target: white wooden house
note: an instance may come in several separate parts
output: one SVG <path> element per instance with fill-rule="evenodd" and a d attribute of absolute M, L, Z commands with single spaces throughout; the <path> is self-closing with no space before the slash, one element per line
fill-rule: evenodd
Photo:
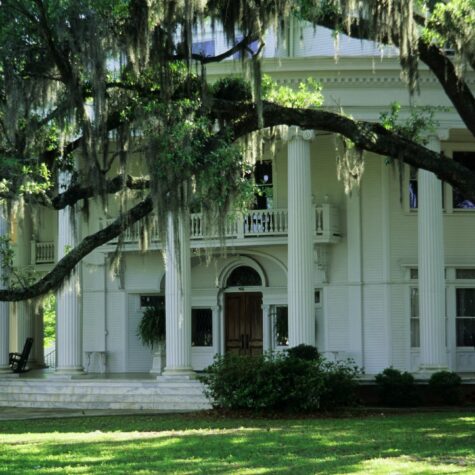
<path fill-rule="evenodd" d="M 277 144 L 275 155 L 263 156 L 255 168 L 258 179 L 265 190 L 257 208 L 229 220 L 225 255 L 217 245 L 209 263 L 201 251 L 216 246 L 216 240 L 203 235 L 200 214 L 192 214 L 189 225 L 181 221 L 181 275 L 177 275 L 172 241 L 166 253 L 154 231 L 146 254 L 139 249 L 139 225 L 126 232 L 121 269 L 112 275 L 109 264 L 117 243 L 107 243 L 85 258 L 73 280 L 58 293 L 56 374 L 137 375 L 137 380 L 152 370 L 153 354 L 137 337 L 137 326 L 143 310 L 157 298 L 165 298 L 167 307 L 167 349 L 164 377 L 191 376 L 211 363 L 215 354 L 233 351 L 251 355 L 302 343 L 314 344 L 329 359 L 353 358 L 370 376 L 389 366 L 413 372 L 422 379 L 435 370 L 446 368 L 468 375 L 475 372 L 475 205 L 429 172 L 403 169 L 402 180 L 397 167 L 378 155 L 365 154 L 362 184 L 348 195 L 336 174 L 336 138 L 332 134 L 291 128 Z M 403 117 L 411 103 L 405 83 L 401 80 L 398 59 L 389 48 L 383 53 L 371 43 L 342 39 L 337 61 L 328 31 L 311 27 L 295 30 L 286 50 L 275 48 L 270 37 L 262 68 L 276 80 L 293 84 L 312 76 L 322 83 L 326 108 L 343 111 L 359 119 L 376 121 L 394 100 L 401 104 Z M 475 142 L 465 128 L 433 75 L 421 65 L 420 80 L 421 94 L 412 99 L 417 105 L 444 106 L 437 112 L 438 130 L 430 138 L 430 148 L 443 151 L 448 159 L 459 160 L 475 171 Z M 30 264 L 41 271 L 48 270 L 74 240 L 67 211 L 62 212 L 58 222 L 45 210 L 34 228 L 27 218 L 17 241 L 20 265 Z M 41 318 L 28 314 L 26 303 L 10 306 L 9 348 L 16 351 L 30 334 L 41 342 Z M 80 225 L 81 238 L 98 229 L 114 217 L 113 207 L 105 213 L 99 202 L 92 207 L 89 221 Z M 210 80 L 238 71 L 239 66 L 230 60 L 209 69 Z M 219 35 L 204 37 L 201 47 L 219 52 L 223 42 Z M 42 363 L 41 345 L 37 345 L 31 363 Z M 468 84 L 473 87 L 475 74 L 467 73 Z"/>

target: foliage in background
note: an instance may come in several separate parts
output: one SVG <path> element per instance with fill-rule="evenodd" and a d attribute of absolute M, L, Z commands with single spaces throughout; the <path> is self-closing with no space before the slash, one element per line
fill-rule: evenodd
<path fill-rule="evenodd" d="M 391 102 L 389 112 L 380 113 L 380 120 L 382 124 L 386 129 L 394 132 L 409 140 L 425 145 L 428 143 L 428 136 L 436 131 L 438 123 L 435 119 L 435 112 L 441 108 L 429 106 L 411 108 L 409 116 L 405 118 L 401 118 L 401 105 L 396 102 Z"/>
<path fill-rule="evenodd" d="M 419 402 L 415 389 L 414 378 L 409 372 L 402 372 L 399 370 L 391 367 L 385 369 L 375 377 L 375 380 L 379 390 L 380 403 L 392 407 L 404 407 L 417 406 Z"/>
<path fill-rule="evenodd" d="M 269 75 L 264 75 L 262 82 L 262 98 L 269 101 L 286 107 L 297 108 L 315 108 L 321 106 L 323 102 L 322 85 L 312 78 L 308 78 L 304 81 L 299 83 L 297 89 L 284 85 L 278 85 Z"/>
<path fill-rule="evenodd" d="M 462 379 L 456 372 L 440 371 L 431 375 L 429 382 L 429 386 L 433 395 L 435 396 L 437 400 L 446 404 L 457 404 L 461 402 L 461 389 Z"/>
<path fill-rule="evenodd" d="M 49 294 L 43 301 L 43 311 L 44 333 L 44 347 L 47 348 L 54 344 L 56 337 L 56 299 L 54 294 Z"/>
<path fill-rule="evenodd" d="M 356 400 L 354 394 L 356 377 L 361 372 L 351 361 L 335 363 L 329 363 L 322 358 L 308 359 L 310 352 L 301 346 L 299 352 L 304 358 L 284 352 L 253 357 L 230 354 L 216 356 L 213 364 L 206 369 L 204 374 L 199 377 L 206 386 L 206 393 L 216 407 L 231 409 L 246 409 L 256 411 L 283 411 L 298 412 L 327 410 L 354 404 Z"/>

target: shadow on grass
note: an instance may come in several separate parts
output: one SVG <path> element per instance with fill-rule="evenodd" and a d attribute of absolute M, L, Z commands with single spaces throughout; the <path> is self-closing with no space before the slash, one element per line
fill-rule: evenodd
<path fill-rule="evenodd" d="M 270 473 L 288 472 L 291 468 L 292 473 L 371 473 L 371 468 L 367 464 L 381 459 L 403 464 L 408 470 L 399 469 L 399 473 L 446 473 L 447 465 L 459 472 L 473 473 L 475 469 L 475 415 L 436 414 L 370 417 L 363 419 L 267 420 L 231 419 L 217 420 L 183 416 L 153 416 L 88 418 L 40 421 L 16 421 L 16 427 L 8 431 L 0 424 L 0 473 L 51 473 L 52 469 L 74 473 L 190 473 L 221 473 L 225 472 Z"/>

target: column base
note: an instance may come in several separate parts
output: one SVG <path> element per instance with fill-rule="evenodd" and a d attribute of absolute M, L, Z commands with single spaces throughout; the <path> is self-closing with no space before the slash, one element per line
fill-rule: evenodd
<path fill-rule="evenodd" d="M 175 379 L 185 379 L 187 380 L 196 379 L 197 376 L 195 371 L 191 368 L 176 368 L 164 369 L 161 375 L 157 376 L 157 380 L 162 381 L 169 381 Z"/>
<path fill-rule="evenodd" d="M 84 370 L 81 366 L 80 368 L 56 368 L 56 370 L 48 375 L 48 378 L 57 379 L 72 379 L 74 378 L 85 374 Z"/>

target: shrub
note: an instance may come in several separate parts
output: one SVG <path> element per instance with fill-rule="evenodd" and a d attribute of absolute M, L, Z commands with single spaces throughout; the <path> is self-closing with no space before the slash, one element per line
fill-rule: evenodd
<path fill-rule="evenodd" d="M 208 397 L 212 399 L 215 406 L 228 409 L 239 409 L 285 411 L 314 411 L 322 409 L 329 409 L 342 405 L 350 405 L 354 400 L 355 377 L 360 372 L 346 362 L 328 363 L 321 359 L 311 359 L 298 357 L 285 352 L 278 354 L 268 354 L 257 357 L 240 356 L 231 354 L 216 357 L 214 362 L 199 379 L 207 386 L 205 390 Z"/>
<path fill-rule="evenodd" d="M 356 389 L 358 385 L 357 377 L 362 374 L 362 370 L 356 365 L 352 359 L 345 359 L 347 360 L 334 362 L 322 361 L 322 368 L 325 380 L 324 392 L 321 396 L 320 404 L 322 409 L 331 409 L 337 407 L 348 407 L 356 405 L 357 401 L 356 394 Z"/>
<path fill-rule="evenodd" d="M 300 344 L 300 345 L 287 349 L 286 352 L 289 357 L 294 358 L 301 359 L 309 361 L 316 361 L 320 359 L 320 355 L 316 347 L 309 345 L 304 344 Z"/>
<path fill-rule="evenodd" d="M 418 401 L 415 390 L 414 378 L 409 372 L 402 372 L 391 367 L 383 370 L 383 372 L 378 374 L 375 379 L 379 389 L 380 400 L 382 404 L 394 407 L 405 407 L 417 405 Z"/>
<path fill-rule="evenodd" d="M 458 404 L 461 400 L 461 383 L 462 381 L 459 375 L 454 372 L 444 371 L 440 371 L 431 375 L 429 382 L 429 386 L 434 396 L 440 401 L 447 404 Z"/>

